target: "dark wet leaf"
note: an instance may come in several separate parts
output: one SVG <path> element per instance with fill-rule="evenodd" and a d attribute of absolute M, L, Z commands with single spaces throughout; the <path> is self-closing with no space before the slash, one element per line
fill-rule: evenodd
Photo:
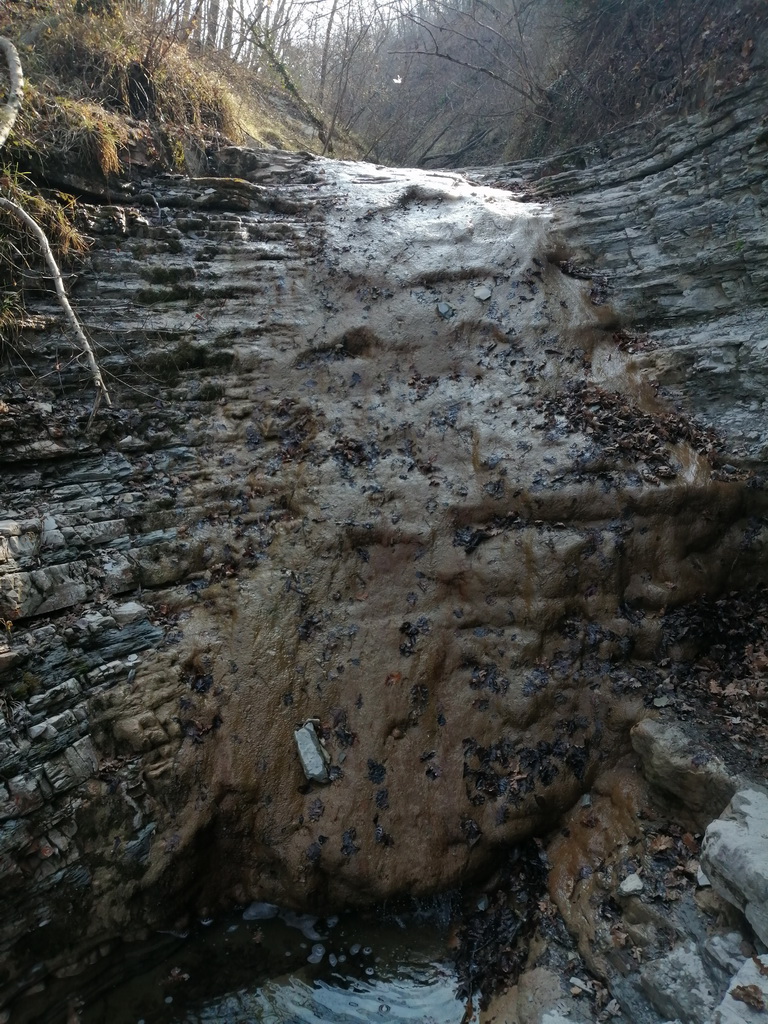
<path fill-rule="evenodd" d="M 557 913 L 546 898 L 546 868 L 536 842 L 529 842 L 515 852 L 502 870 L 500 883 L 495 891 L 484 895 L 480 908 L 466 917 L 459 928 L 459 944 L 455 958 L 459 982 L 457 996 L 462 1002 L 478 996 L 483 1009 L 495 993 L 515 983 L 528 958 L 528 944 L 538 925 L 546 935 L 558 929 Z"/>
<path fill-rule="evenodd" d="M 360 848 L 355 842 L 356 836 L 356 829 L 353 827 L 343 832 L 341 851 L 345 857 L 350 857 L 359 852 Z"/>

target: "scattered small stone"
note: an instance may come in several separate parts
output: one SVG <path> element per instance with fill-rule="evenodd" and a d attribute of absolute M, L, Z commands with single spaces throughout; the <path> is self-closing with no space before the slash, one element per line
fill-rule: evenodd
<path fill-rule="evenodd" d="M 623 896 L 629 896 L 638 895 L 643 892 L 644 884 L 638 873 L 632 873 L 625 878 L 619 885 L 619 893 Z"/>

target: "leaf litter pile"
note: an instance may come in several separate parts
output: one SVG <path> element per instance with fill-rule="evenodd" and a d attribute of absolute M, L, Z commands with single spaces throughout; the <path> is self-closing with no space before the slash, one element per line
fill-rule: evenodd
<path fill-rule="evenodd" d="M 687 717 L 692 714 L 714 742 L 727 737 L 748 756 L 765 766 L 768 762 L 768 603 L 768 589 L 760 587 L 755 590 L 729 593 L 717 599 L 705 597 L 668 613 L 664 620 L 664 638 L 667 657 L 659 666 L 669 674 L 666 689 L 673 691 L 676 710 Z"/>
<path fill-rule="evenodd" d="M 479 997 L 481 1007 L 485 1009 L 493 995 L 516 982 L 526 963 L 530 940 L 549 908 L 553 909 L 546 898 L 547 862 L 543 849 L 533 840 L 516 849 L 510 859 L 502 869 L 495 890 L 481 898 L 475 911 L 464 916 L 458 935 L 459 944 L 455 956 L 458 979 L 457 998 L 470 1004 L 474 997 Z"/>
<path fill-rule="evenodd" d="M 540 400 L 537 407 L 544 417 L 543 429 L 556 431 L 564 426 L 557 421 L 564 418 L 566 432 L 581 432 L 601 447 L 602 455 L 645 464 L 643 478 L 657 485 L 661 478 L 675 478 L 678 470 L 668 446 L 685 443 L 714 466 L 720 445 L 718 437 L 714 430 L 700 427 L 681 414 L 672 412 L 653 415 L 644 411 L 620 392 L 606 390 L 593 383 L 581 381 L 555 396 Z"/>

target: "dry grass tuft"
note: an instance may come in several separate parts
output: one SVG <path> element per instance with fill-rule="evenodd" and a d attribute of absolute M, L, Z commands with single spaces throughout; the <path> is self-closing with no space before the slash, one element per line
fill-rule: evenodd
<path fill-rule="evenodd" d="M 126 119 L 177 129 L 201 136 L 222 135 L 236 141 L 241 135 L 234 99 L 222 76 L 206 68 L 190 49 L 138 12 L 97 14 L 79 8 L 66 0 L 51 0 L 32 9 L 0 8 L 0 32 L 16 42 L 29 85 L 21 117 L 11 138 L 9 152 L 27 166 L 43 168 L 51 158 L 79 168 L 82 174 L 97 172 L 106 180 L 121 173 L 121 156 L 130 136 Z"/>

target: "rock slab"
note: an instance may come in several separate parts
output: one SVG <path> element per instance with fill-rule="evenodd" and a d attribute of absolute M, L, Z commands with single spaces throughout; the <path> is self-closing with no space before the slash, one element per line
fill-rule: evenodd
<path fill-rule="evenodd" d="M 702 848 L 702 866 L 713 887 L 726 899 L 742 910 L 762 942 L 768 943 L 768 796 L 763 790 L 745 789 L 736 793 L 722 816 L 708 826 Z"/>
<path fill-rule="evenodd" d="M 715 1011 L 712 1020 L 714 1024 L 747 1024 L 752 1021 L 758 1022 L 765 1019 L 768 1002 L 768 954 L 747 960 L 734 977 L 723 1000 Z"/>
<path fill-rule="evenodd" d="M 644 990 L 659 1013 L 670 1018 L 677 1018 L 685 1024 L 707 1024 L 717 1002 L 714 986 L 693 943 L 689 942 L 674 949 L 667 955 L 648 964 L 641 973 L 641 981 Z"/>

